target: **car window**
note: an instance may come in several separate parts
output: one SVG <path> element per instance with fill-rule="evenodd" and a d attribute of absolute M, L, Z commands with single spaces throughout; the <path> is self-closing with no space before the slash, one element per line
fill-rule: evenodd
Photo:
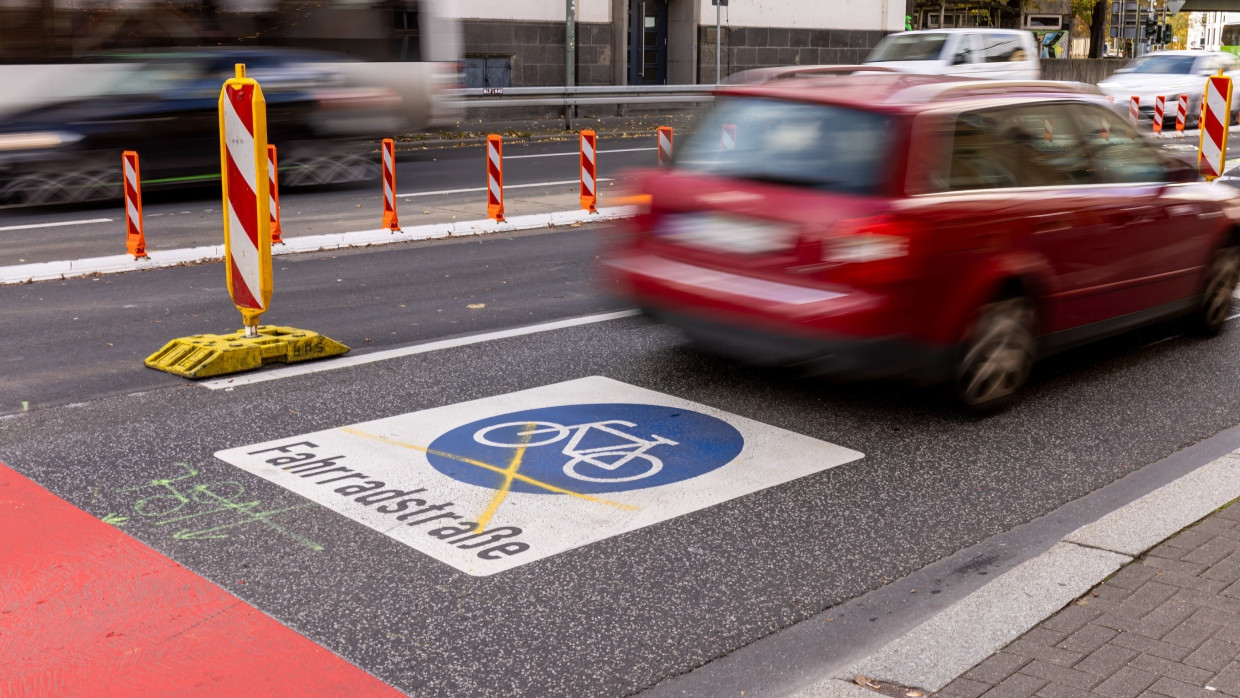
<path fill-rule="evenodd" d="M 884 37 L 864 62 L 907 61 L 916 61 L 937 60 L 941 57 L 948 35 L 944 33 L 924 33 L 920 34 L 895 34 Z"/>
<path fill-rule="evenodd" d="M 956 118 L 946 188 L 956 190 L 1015 187 L 1061 186 L 1093 182 L 1084 146 L 1074 123 L 1062 105 L 1051 103 L 987 109 L 962 113 Z"/>
<path fill-rule="evenodd" d="M 1190 74 L 1193 69 L 1194 61 L 1198 59 L 1190 55 L 1148 55 L 1135 60 L 1126 67 L 1127 72 L 1162 74 Z"/>
<path fill-rule="evenodd" d="M 968 64 L 979 62 L 978 55 L 980 53 L 981 41 L 980 37 L 973 33 L 962 34 L 957 36 L 957 41 L 953 50 L 952 63 L 957 65 L 962 64 Z"/>
<path fill-rule="evenodd" d="M 983 62 L 992 63 L 1001 63 L 1028 60 L 1027 54 L 1024 43 L 1019 35 L 1003 33 L 980 34 L 983 45 L 981 55 Z"/>
<path fill-rule="evenodd" d="M 1083 105 L 1076 112 L 1081 121 L 1085 144 L 1091 166 L 1099 182 L 1106 183 L 1133 183 L 1166 181 L 1167 173 L 1163 156 L 1126 119 L 1103 107 L 1092 105 Z"/>
<path fill-rule="evenodd" d="M 739 179 L 774 183 L 842 193 L 876 194 L 887 176 L 892 145 L 892 119 L 889 115 L 836 105 L 807 103 L 773 99 L 732 97 L 720 99 L 684 143 L 679 143 L 672 167 L 676 169 Z"/>

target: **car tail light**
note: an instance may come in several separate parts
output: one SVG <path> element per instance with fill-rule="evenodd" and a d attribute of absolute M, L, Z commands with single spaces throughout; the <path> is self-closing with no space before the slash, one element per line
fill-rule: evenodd
<path fill-rule="evenodd" d="M 911 279 L 916 273 L 914 252 L 920 233 L 920 226 L 912 220 L 886 215 L 868 218 L 845 220 L 835 225 L 832 233 L 821 239 L 821 268 L 830 278 L 860 284 L 880 284 L 897 282 Z"/>

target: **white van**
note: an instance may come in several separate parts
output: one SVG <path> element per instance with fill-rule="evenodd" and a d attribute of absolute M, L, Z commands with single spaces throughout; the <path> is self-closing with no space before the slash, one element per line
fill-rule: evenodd
<path fill-rule="evenodd" d="M 1015 80 L 1038 80 L 1041 76 L 1038 46 L 1033 33 L 1024 30 L 981 28 L 912 31 L 895 33 L 883 38 L 864 62 L 904 72 Z"/>

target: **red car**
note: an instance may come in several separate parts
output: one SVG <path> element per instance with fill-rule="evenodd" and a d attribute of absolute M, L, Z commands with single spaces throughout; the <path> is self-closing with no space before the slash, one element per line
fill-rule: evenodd
<path fill-rule="evenodd" d="M 1221 331 L 1240 275 L 1240 199 L 1233 188 L 1201 182 L 1195 168 L 1146 140 L 1099 95 L 1071 85 L 1046 82 L 995 82 L 870 72 L 798 78 L 724 89 L 692 135 L 679 140 L 672 166 L 636 178 L 650 203 L 620 228 L 603 264 L 605 277 L 651 316 L 675 325 L 708 349 L 749 360 L 806 366 L 849 379 L 900 375 L 923 383 L 950 382 L 964 404 L 982 411 L 1000 406 L 1022 387 L 1036 358 L 1168 317 L 1188 316 L 1202 333 Z"/>

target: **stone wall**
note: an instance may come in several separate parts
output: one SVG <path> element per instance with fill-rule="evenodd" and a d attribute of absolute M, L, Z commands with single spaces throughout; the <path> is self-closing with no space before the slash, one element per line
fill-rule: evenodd
<path fill-rule="evenodd" d="M 565 26 L 563 22 L 550 22 L 462 20 L 463 57 L 509 57 L 511 61 L 511 86 L 556 86 L 565 84 Z M 576 67 L 576 85 L 613 85 L 613 27 L 609 24 L 577 23 L 575 27 L 577 42 Z"/>
<path fill-rule="evenodd" d="M 876 30 L 803 29 L 767 27 L 726 27 L 722 29 L 723 40 L 720 62 L 724 77 L 740 71 L 755 68 L 788 65 L 848 64 L 861 63 L 872 48 L 887 32 Z M 715 26 L 702 26 L 699 33 L 699 83 L 712 83 L 716 81 L 715 71 L 716 57 Z"/>

